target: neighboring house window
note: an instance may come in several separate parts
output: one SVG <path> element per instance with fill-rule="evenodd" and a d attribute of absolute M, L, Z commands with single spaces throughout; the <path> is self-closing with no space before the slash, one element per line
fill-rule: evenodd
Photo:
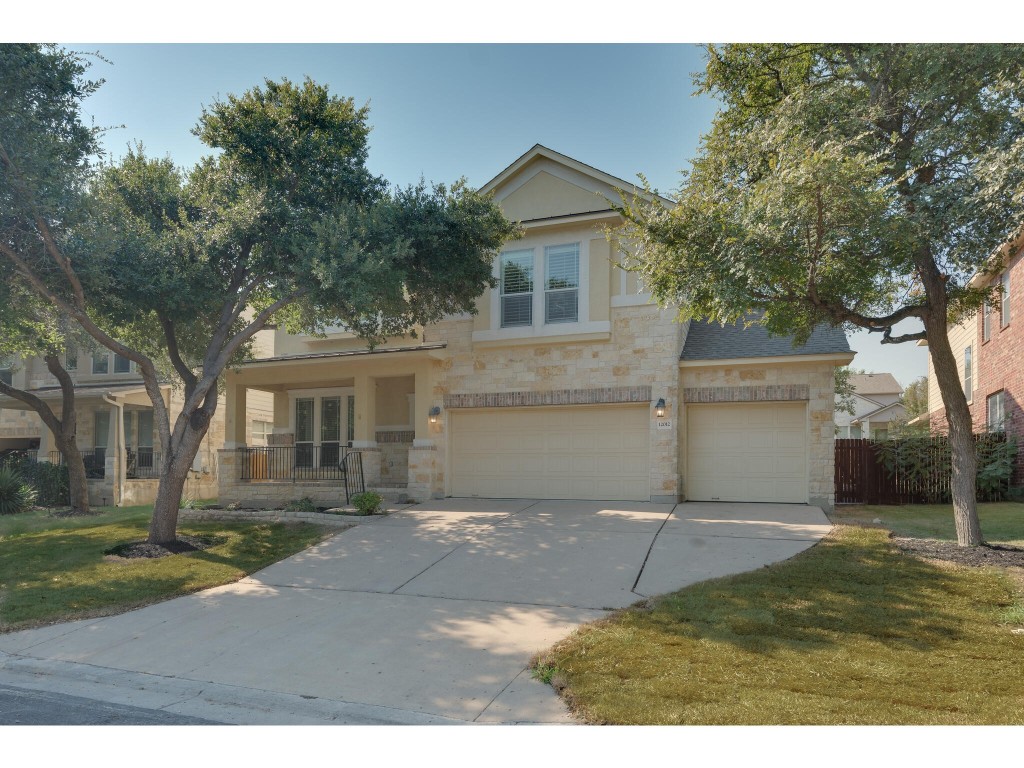
<path fill-rule="evenodd" d="M 578 300 L 580 248 L 579 243 L 545 247 L 545 323 L 578 322 Z"/>
<path fill-rule="evenodd" d="M 77 350 L 73 349 L 66 349 L 64 356 L 64 366 L 66 371 L 76 371 L 78 363 Z"/>
<path fill-rule="evenodd" d="M 273 426 L 271 422 L 259 420 L 252 421 L 252 440 L 255 445 L 260 445 L 264 446 L 268 444 L 268 437 L 272 434 Z"/>
<path fill-rule="evenodd" d="M 127 358 L 126 358 L 116 353 L 114 355 L 114 373 L 129 373 L 131 370 L 131 361 Z"/>
<path fill-rule="evenodd" d="M 109 373 L 109 355 L 106 349 L 102 350 L 98 349 L 93 352 L 92 359 L 92 374 L 105 374 Z"/>
<path fill-rule="evenodd" d="M 888 429 L 877 429 L 873 431 L 875 440 L 888 440 Z"/>
<path fill-rule="evenodd" d="M 13 361 L 9 358 L 0 358 L 0 381 L 9 386 L 13 386 Z"/>
<path fill-rule="evenodd" d="M 973 391 L 973 371 L 972 346 L 967 346 L 964 351 L 964 377 L 963 384 L 965 396 L 968 401 L 972 401 Z"/>
<path fill-rule="evenodd" d="M 1002 275 L 1001 280 L 1002 293 L 1001 300 L 1001 326 L 1005 326 L 1009 324 L 1010 320 L 1010 273 L 1007 271 Z"/>
<path fill-rule="evenodd" d="M 522 250 L 502 253 L 500 286 L 501 300 L 501 327 L 529 326 L 533 324 L 533 250 Z"/>
<path fill-rule="evenodd" d="M 861 428 L 859 425 L 855 425 L 849 427 L 850 432 L 849 437 L 853 439 L 862 439 L 862 433 Z"/>
<path fill-rule="evenodd" d="M 987 301 L 983 304 L 982 313 L 982 336 L 983 342 L 989 341 L 991 334 L 991 307 Z"/>
<path fill-rule="evenodd" d="M 1005 406 L 1004 391 L 1000 391 L 991 395 L 987 399 L 987 426 L 989 431 L 996 432 L 1001 432 L 1005 431 Z"/>

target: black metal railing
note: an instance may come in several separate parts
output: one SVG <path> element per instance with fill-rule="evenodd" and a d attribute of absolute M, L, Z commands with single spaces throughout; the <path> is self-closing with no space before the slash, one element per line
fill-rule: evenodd
<path fill-rule="evenodd" d="M 105 473 L 106 449 L 98 448 L 92 451 L 82 451 L 81 454 L 85 469 L 87 479 L 104 479 Z"/>
<path fill-rule="evenodd" d="M 161 454 L 154 452 L 153 447 L 140 447 L 131 449 L 126 450 L 126 479 L 156 479 L 160 476 Z"/>
<path fill-rule="evenodd" d="M 292 446 L 252 447 L 239 449 L 241 460 L 241 479 L 247 481 L 287 480 L 295 482 L 306 480 L 345 480 L 345 458 L 355 451 L 338 444 L 313 445 L 309 444 L 299 444 Z"/>
<path fill-rule="evenodd" d="M 351 504 L 351 497 L 356 493 L 365 493 L 365 483 L 362 460 L 362 453 L 358 451 L 349 451 L 343 457 L 341 463 L 346 495 L 346 505 Z"/>

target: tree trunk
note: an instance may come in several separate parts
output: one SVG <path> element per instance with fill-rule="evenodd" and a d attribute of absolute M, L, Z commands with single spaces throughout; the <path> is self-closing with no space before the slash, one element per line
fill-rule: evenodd
<path fill-rule="evenodd" d="M 928 339 L 929 351 L 943 403 L 948 424 L 952 463 L 951 495 L 958 544 L 963 547 L 980 546 L 983 542 L 977 510 L 976 489 L 977 462 L 973 437 L 973 424 L 956 361 L 948 338 L 945 317 L 943 312 L 940 319 L 925 318 L 925 323 Z"/>
<path fill-rule="evenodd" d="M 55 435 L 55 441 L 63 457 L 64 463 L 68 470 L 69 479 L 70 507 L 73 512 L 81 514 L 88 514 L 90 509 L 87 477 L 82 456 L 77 446 L 74 433 L 67 435 L 62 433 Z"/>
<path fill-rule="evenodd" d="M 176 541 L 177 524 L 181 500 L 188 475 L 202 440 L 208 431 L 209 419 L 206 419 L 199 430 L 189 425 L 174 452 L 165 457 L 162 464 L 160 480 L 147 540 L 149 544 L 165 545 Z"/>

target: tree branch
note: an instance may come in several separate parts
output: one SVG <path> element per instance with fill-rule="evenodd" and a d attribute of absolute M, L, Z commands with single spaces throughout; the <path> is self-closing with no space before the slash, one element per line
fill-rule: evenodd
<path fill-rule="evenodd" d="M 181 356 L 173 321 L 166 317 L 161 311 L 157 313 L 164 334 L 170 359 L 176 371 L 182 379 L 185 387 L 185 395 L 187 400 L 198 380 L 194 373 L 184 361 Z"/>

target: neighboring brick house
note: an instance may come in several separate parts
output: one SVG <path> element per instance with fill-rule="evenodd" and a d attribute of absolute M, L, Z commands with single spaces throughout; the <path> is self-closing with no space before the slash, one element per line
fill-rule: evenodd
<path fill-rule="evenodd" d="M 220 501 L 263 507 L 307 496 L 323 506 L 340 502 L 338 461 L 350 451 L 359 451 L 368 484 L 413 499 L 454 496 L 674 501 L 685 499 L 814 503 L 827 508 L 833 503 L 834 369 L 853 358 L 842 330 L 818 329 L 805 346 L 794 348 L 790 339 L 770 338 L 763 328 L 679 322 L 675 312 L 658 308 L 633 273 L 622 269 L 618 244 L 605 238 L 605 228 L 623 223 L 609 202 L 619 200 L 619 191 L 650 197 L 626 182 L 537 144 L 485 185 L 509 218 L 522 222 L 525 238 L 508 244 L 493 262 L 497 286 L 478 297 L 476 314 L 452 317 L 371 349 L 340 326 L 321 338 L 276 332 L 272 354 L 226 373 L 226 439 L 220 462 Z M 267 448 L 251 446 L 242 422 L 253 393 L 273 396 L 274 424 Z"/>
<path fill-rule="evenodd" d="M 835 414 L 836 436 L 840 438 L 853 438 L 888 439 L 893 422 L 905 422 L 907 417 L 906 410 L 901 401 L 903 389 L 890 373 L 850 374 L 849 383 L 854 393 L 853 398 L 854 414 L 839 411 Z"/>
<path fill-rule="evenodd" d="M 995 274 L 975 277 L 973 284 L 1000 284 L 1004 291 L 1001 297 L 975 315 L 948 329 L 949 338 L 959 368 L 961 381 L 970 407 L 974 431 L 1005 431 L 1024 446 L 1024 248 L 1004 249 L 996 256 L 1004 260 L 1005 268 Z M 929 358 L 928 381 L 929 425 L 934 430 L 944 432 L 948 428 L 945 412 L 932 365 Z M 1016 481 L 1024 480 L 1024 451 L 1018 451 Z"/>

